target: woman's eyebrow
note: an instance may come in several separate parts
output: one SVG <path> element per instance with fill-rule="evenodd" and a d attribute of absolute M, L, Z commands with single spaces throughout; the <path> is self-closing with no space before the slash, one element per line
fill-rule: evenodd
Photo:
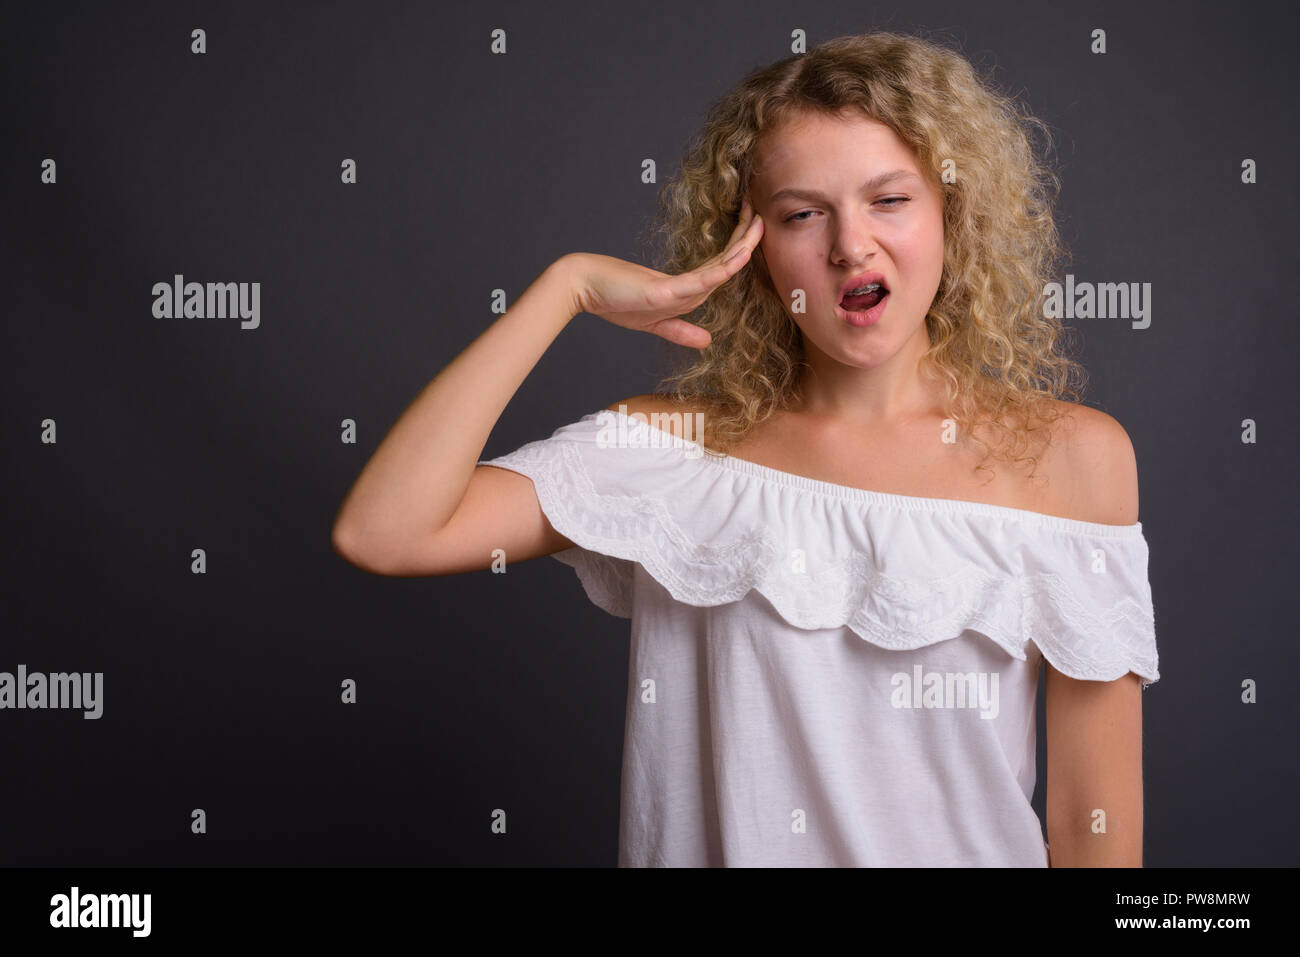
<path fill-rule="evenodd" d="M 873 191 L 891 183 L 903 179 L 918 179 L 917 175 L 910 171 L 899 169 L 878 174 L 864 183 L 862 187 L 862 192 Z M 769 203 L 788 197 L 810 200 L 825 201 L 827 197 L 817 191 L 792 187 L 788 187 L 777 191 L 769 197 Z"/>

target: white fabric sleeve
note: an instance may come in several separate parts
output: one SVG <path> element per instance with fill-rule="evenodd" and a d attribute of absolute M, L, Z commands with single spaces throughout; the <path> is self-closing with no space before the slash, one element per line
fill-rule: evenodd
<path fill-rule="evenodd" d="M 702 607 L 737 601 L 756 589 L 794 626 L 808 629 L 845 627 L 882 648 L 911 649 L 957 637 L 967 628 L 983 634 L 1021 661 L 1031 640 L 1051 665 L 1070 677 L 1110 682 L 1132 671 L 1148 686 L 1159 680 L 1147 547 L 1140 525 L 1108 526 L 971 502 L 894 495 L 829 485 L 738 460 L 710 456 L 701 447 L 622 414 L 603 409 L 508 454 L 477 463 L 517 471 L 533 480 L 541 509 L 556 530 L 576 544 L 551 556 L 573 568 L 592 602 L 615 616 L 632 617 L 634 564 L 639 564 L 678 601 Z"/>

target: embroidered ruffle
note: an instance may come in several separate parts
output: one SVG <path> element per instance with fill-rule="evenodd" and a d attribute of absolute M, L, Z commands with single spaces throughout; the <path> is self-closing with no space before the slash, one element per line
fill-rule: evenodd
<path fill-rule="evenodd" d="M 522 473 L 533 481 L 541 508 L 554 528 L 576 544 L 551 556 L 574 569 L 590 600 L 613 616 L 633 616 L 634 564 L 639 564 L 676 600 L 702 608 L 726 604 L 757 590 L 794 628 L 813 629 L 844 627 L 883 649 L 909 650 L 955 638 L 968 628 L 982 634 L 1021 661 L 1031 640 L 1054 667 L 1073 678 L 1111 681 L 1133 670 L 1145 688 L 1159 680 L 1147 547 L 1140 523 L 1128 527 L 1097 524 L 979 503 L 896 495 L 838 486 L 735 459 L 709 456 L 698 446 L 624 414 L 602 410 L 504 456 L 478 462 Z"/>

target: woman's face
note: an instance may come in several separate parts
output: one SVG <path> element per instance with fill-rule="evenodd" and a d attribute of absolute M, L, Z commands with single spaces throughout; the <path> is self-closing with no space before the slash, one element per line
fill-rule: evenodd
<path fill-rule="evenodd" d="M 805 343 L 837 362 L 860 368 L 874 368 L 899 354 L 906 344 L 918 355 L 930 346 L 924 319 L 936 296 L 944 265 L 942 198 L 929 170 L 921 170 L 912 152 L 889 127 L 859 114 L 835 118 L 809 112 L 774 130 L 760 141 L 750 196 L 765 225 L 760 252 L 787 312 L 803 332 Z M 869 325 L 854 324 L 840 304 L 845 284 L 865 273 L 880 274 L 889 292 L 875 322 Z M 803 290 L 802 309 L 797 295 Z"/>

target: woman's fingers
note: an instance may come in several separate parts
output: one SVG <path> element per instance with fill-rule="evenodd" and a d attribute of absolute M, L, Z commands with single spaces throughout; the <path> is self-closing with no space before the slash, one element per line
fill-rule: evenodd
<path fill-rule="evenodd" d="M 751 253 L 761 240 L 765 228 L 765 224 L 760 215 L 753 214 L 745 228 L 731 248 L 724 251 L 721 260 L 722 265 L 733 265 L 739 260 L 743 263 L 743 257 Z"/>
<path fill-rule="evenodd" d="M 723 252 L 692 270 L 675 276 L 665 276 L 647 291 L 647 305 L 657 309 L 672 309 L 679 317 L 661 319 L 653 328 L 653 332 L 670 341 L 694 348 L 705 348 L 711 343 L 711 337 L 707 330 L 681 319 L 680 314 L 690 311 L 744 266 L 763 234 L 763 222 L 745 200 L 742 215 L 731 240 Z"/>
<path fill-rule="evenodd" d="M 755 215 L 749 224 L 745 232 L 736 246 L 723 257 L 723 264 L 731 263 L 741 256 L 752 251 L 761 239 L 764 225 L 760 216 Z"/>
<path fill-rule="evenodd" d="M 666 278 L 660 290 L 669 300 L 675 302 L 691 302 L 692 306 L 725 282 L 745 265 L 762 235 L 761 219 L 756 218 L 747 234 L 739 244 L 727 254 L 729 258 L 720 261 L 711 260 L 688 272 Z"/>
<path fill-rule="evenodd" d="M 761 240 L 765 227 L 762 218 L 754 212 L 746 199 L 742 209 L 740 220 L 727 245 L 722 251 L 690 271 L 674 277 L 673 291 L 682 296 L 713 290 L 743 266 L 748 256 Z"/>
<path fill-rule="evenodd" d="M 764 226 L 761 217 L 754 215 L 743 233 L 732 247 L 724 251 L 718 260 L 705 263 L 692 273 L 700 277 L 703 283 L 703 288 L 712 289 L 723 283 L 742 268 L 762 238 Z"/>
<path fill-rule="evenodd" d="M 658 321 L 654 326 L 652 330 L 655 334 L 673 343 L 687 347 L 699 349 L 705 348 L 711 344 L 711 334 L 706 330 L 679 317 L 671 317 Z"/>
<path fill-rule="evenodd" d="M 762 219 L 754 211 L 747 197 L 743 202 L 737 225 L 723 250 L 719 253 L 716 259 L 722 262 L 728 261 L 749 235 L 754 226 L 755 222 Z"/>

